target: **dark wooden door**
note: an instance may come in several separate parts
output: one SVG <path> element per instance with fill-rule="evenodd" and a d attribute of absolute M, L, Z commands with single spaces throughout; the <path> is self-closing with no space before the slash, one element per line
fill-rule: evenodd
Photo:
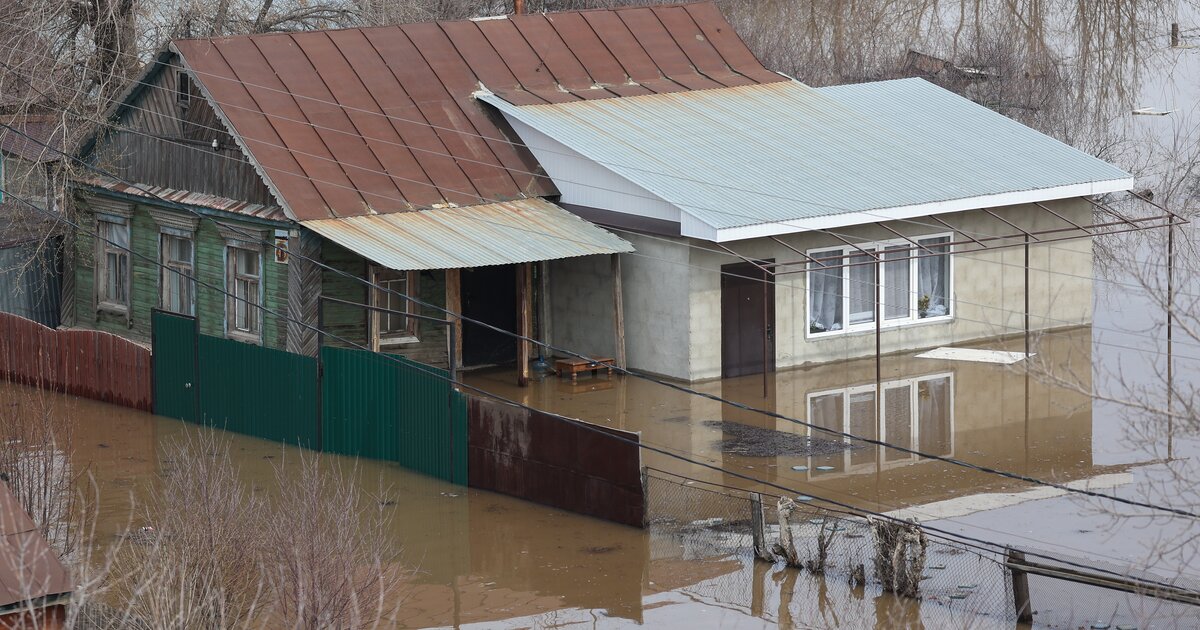
<path fill-rule="evenodd" d="M 745 262 L 721 266 L 721 313 L 722 377 L 732 377 L 762 373 L 765 369 L 769 372 L 775 370 L 775 301 L 774 284 L 768 280 L 762 270 Z"/>

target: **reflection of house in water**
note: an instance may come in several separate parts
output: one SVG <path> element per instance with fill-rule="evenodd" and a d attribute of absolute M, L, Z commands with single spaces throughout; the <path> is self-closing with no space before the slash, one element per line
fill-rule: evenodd
<path fill-rule="evenodd" d="M 808 421 L 817 426 L 870 439 L 880 440 L 904 448 L 942 456 L 954 455 L 953 432 L 953 372 L 929 376 L 886 381 L 877 388 L 874 384 L 808 394 Z M 831 467 L 833 472 L 851 472 L 905 464 L 917 461 L 917 455 L 898 449 L 886 448 L 857 441 L 848 441 L 850 448 L 841 454 L 809 457 L 808 471 L 815 471 L 818 466 Z M 817 429 L 808 428 L 809 435 L 818 438 L 827 435 Z M 881 390 L 883 403 L 877 413 L 876 398 Z"/>

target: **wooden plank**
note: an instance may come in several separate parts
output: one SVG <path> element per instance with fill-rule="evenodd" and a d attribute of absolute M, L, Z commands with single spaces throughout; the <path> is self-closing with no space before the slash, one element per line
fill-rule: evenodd
<path fill-rule="evenodd" d="M 530 337 L 532 332 L 531 285 L 531 263 L 526 263 L 516 264 L 517 282 L 517 293 L 518 323 L 519 335 L 524 338 L 517 340 L 518 385 L 523 387 L 528 385 L 530 377 L 530 345 L 526 338 Z"/>
<path fill-rule="evenodd" d="M 622 276 L 620 254 L 611 254 L 611 266 L 613 282 L 614 317 L 614 330 L 616 365 L 622 369 L 626 368 L 626 348 L 623 303 Z"/>
<path fill-rule="evenodd" d="M 462 332 L 462 319 L 457 315 L 462 313 L 461 287 L 461 269 L 446 269 L 446 308 L 449 312 L 448 319 L 454 322 L 454 332 L 455 350 L 454 365 L 462 366 L 462 349 L 463 345 Z"/>

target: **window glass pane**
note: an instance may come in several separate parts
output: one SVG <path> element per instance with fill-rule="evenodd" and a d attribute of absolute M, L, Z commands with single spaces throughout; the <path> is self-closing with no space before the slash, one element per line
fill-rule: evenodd
<path fill-rule="evenodd" d="M 843 326 L 843 279 L 844 267 L 830 267 L 830 265 L 840 265 L 843 259 L 839 258 L 842 250 L 832 250 L 809 254 L 819 262 L 810 262 L 808 277 L 810 310 L 809 315 L 809 333 L 817 333 L 841 330 Z"/>
<path fill-rule="evenodd" d="M 950 377 L 920 381 L 917 385 L 920 451 L 937 455 L 949 455 L 952 451 Z"/>
<path fill-rule="evenodd" d="M 849 278 L 849 308 L 851 324 L 873 322 L 875 318 L 875 265 L 872 258 L 863 254 L 859 254 L 850 257 Z"/>
<path fill-rule="evenodd" d="M 908 247 L 904 246 L 887 248 L 884 253 L 884 307 L 886 320 L 906 318 L 910 316 L 910 303 L 911 287 L 910 283 L 911 267 L 911 259 Z"/>
<path fill-rule="evenodd" d="M 848 432 L 854 435 L 873 439 L 877 439 L 876 428 L 875 391 L 853 393 L 849 395 L 849 423 Z M 875 462 L 877 446 L 859 441 L 851 440 L 851 445 L 856 448 L 850 451 L 850 462 L 852 466 L 871 463 Z"/>
<path fill-rule="evenodd" d="M 918 317 L 923 318 L 950 315 L 950 307 L 948 287 L 949 283 L 949 237 L 939 237 L 917 241 L 932 252 L 946 252 L 942 255 L 930 256 L 927 251 L 918 260 Z"/>
<path fill-rule="evenodd" d="M 105 237 L 112 243 L 108 246 L 124 252 L 129 245 L 129 231 L 128 226 L 105 222 L 101 224 L 107 226 Z"/>
<path fill-rule="evenodd" d="M 843 431 L 844 413 L 844 398 L 842 393 L 815 396 L 811 399 L 809 420 L 811 424 L 841 432 Z M 820 465 L 830 465 L 836 470 L 844 470 L 844 461 L 843 454 L 839 452 L 831 455 L 817 456 L 810 458 L 813 467 Z M 822 440 L 839 440 L 837 436 L 810 428 L 809 433 L 812 438 Z"/>
<path fill-rule="evenodd" d="M 884 389 L 884 400 L 885 404 L 883 409 L 884 441 L 907 448 L 912 448 L 911 388 L 907 385 Z M 909 453 L 886 447 L 884 455 L 885 461 L 899 461 L 908 459 L 913 456 Z"/>
<path fill-rule="evenodd" d="M 259 256 L 258 252 L 241 249 L 237 249 L 237 270 L 239 274 L 246 276 L 259 276 Z"/>
<path fill-rule="evenodd" d="M 413 334 L 409 327 L 409 318 L 402 313 L 410 312 L 411 306 L 409 301 L 404 296 L 408 294 L 408 272 L 378 272 L 375 277 L 375 283 L 381 287 L 375 291 L 376 296 L 375 300 L 377 305 L 388 310 L 377 314 L 380 335 L 388 335 L 397 336 Z"/>

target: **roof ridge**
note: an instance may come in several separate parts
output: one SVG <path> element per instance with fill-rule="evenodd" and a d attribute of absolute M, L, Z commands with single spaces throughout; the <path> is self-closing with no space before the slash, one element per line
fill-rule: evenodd
<path fill-rule="evenodd" d="M 481 16 L 469 18 L 399 22 L 391 24 L 352 26 L 333 28 L 290 31 L 277 31 L 262 33 L 250 33 L 219 36 L 180 38 L 171 40 L 172 45 L 179 42 L 206 41 L 213 42 L 246 39 L 258 39 L 282 36 L 292 36 L 345 31 L 372 31 L 421 24 L 453 24 L 473 22 L 490 19 L 522 19 L 570 14 L 601 13 L 618 13 L 631 10 L 644 9 L 656 10 L 660 9 L 704 5 L 716 5 L 715 0 L 697 0 L 662 4 L 622 6 L 609 8 L 599 7 L 535 13 L 518 14 L 501 14 L 493 16 Z"/>

